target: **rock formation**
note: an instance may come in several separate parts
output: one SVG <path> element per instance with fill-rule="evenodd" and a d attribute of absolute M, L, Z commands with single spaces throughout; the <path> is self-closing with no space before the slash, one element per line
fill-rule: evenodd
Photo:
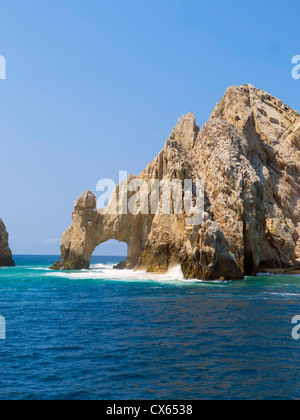
<path fill-rule="evenodd" d="M 256 275 L 260 269 L 293 269 L 300 265 L 300 118 L 298 114 L 273 96 L 250 85 L 240 87 L 230 87 L 202 129 L 196 125 L 194 114 L 190 113 L 179 120 L 161 152 L 139 177 L 130 176 L 127 183 L 144 179 L 149 185 L 154 178 L 163 181 L 176 179 L 183 183 L 185 179 L 202 179 L 205 183 L 205 206 L 204 219 L 201 225 L 191 226 L 186 223 L 186 214 L 164 215 L 161 195 L 157 214 L 146 214 L 141 210 L 136 214 L 113 214 L 114 198 L 105 209 L 96 209 L 96 197 L 90 192 L 85 192 L 76 203 L 73 215 L 73 225 L 63 234 L 61 246 L 62 263 L 56 263 L 55 269 L 76 269 L 89 268 L 91 254 L 98 245 L 110 239 L 115 239 L 128 244 L 127 268 L 143 269 L 149 272 L 165 272 L 172 266 L 180 264 L 185 277 L 207 280 L 240 279 L 248 275 Z M 124 188 L 124 183 L 117 187 L 115 196 L 118 205 L 123 199 L 121 193 Z M 174 207 L 174 192 L 170 200 Z"/>
<path fill-rule="evenodd" d="M 7 267 L 14 266 L 15 264 L 12 258 L 12 253 L 9 247 L 8 240 L 8 234 L 6 230 L 6 228 L 1 218 L 0 220 L 0 267 Z"/>

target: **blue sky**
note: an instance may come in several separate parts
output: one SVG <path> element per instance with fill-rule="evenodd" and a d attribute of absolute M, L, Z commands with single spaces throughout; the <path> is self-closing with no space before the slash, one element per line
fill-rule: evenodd
<path fill-rule="evenodd" d="M 291 79 L 292 57 L 300 54 L 299 33 L 299 1 L 254 1 L 249 2 L 216 0 L 109 0 L 0 0 L 0 52 L 7 60 L 7 80 L 0 80 L 0 134 L 1 138 L 0 191 L 0 215 L 4 220 L 10 233 L 11 246 L 15 254 L 59 254 L 59 244 L 57 240 L 70 224 L 74 202 L 86 188 L 95 192 L 97 181 L 103 177 L 117 180 L 119 169 L 138 175 L 160 150 L 179 116 L 191 111 L 196 112 L 198 124 L 203 125 L 229 85 L 253 84 L 279 97 L 293 108 L 300 110 L 300 81 Z M 122 254 L 125 247 L 109 243 L 97 248 L 97 254 Z"/>

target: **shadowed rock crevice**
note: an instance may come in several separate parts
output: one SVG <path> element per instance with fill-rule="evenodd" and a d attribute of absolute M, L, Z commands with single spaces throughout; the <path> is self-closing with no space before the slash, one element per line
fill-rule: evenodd
<path fill-rule="evenodd" d="M 203 224 L 193 227 L 186 223 L 187 216 L 184 211 L 180 214 L 164 215 L 162 198 L 159 194 L 159 205 L 155 214 L 139 211 L 135 214 L 113 214 L 114 203 L 113 198 L 105 209 L 96 209 L 96 197 L 90 192 L 84 193 L 75 205 L 72 225 L 63 235 L 61 244 L 62 262 L 55 265 L 54 269 L 80 269 L 89 267 L 92 253 L 98 245 L 112 238 L 128 244 L 128 259 L 117 268 L 131 268 L 163 273 L 174 266 L 180 264 L 185 277 L 207 280 L 238 280 L 247 275 L 255 275 L 260 269 L 291 268 L 299 267 L 300 261 L 300 119 L 297 113 L 279 100 L 265 92 L 250 86 L 230 87 L 213 112 L 209 120 L 200 130 L 192 113 L 180 118 L 160 153 L 139 176 L 130 176 L 126 184 L 133 180 L 144 181 L 149 186 L 154 178 L 164 182 L 177 180 L 183 185 L 185 179 L 191 179 L 195 186 L 198 179 L 205 181 L 205 207 Z M 124 184 L 117 187 L 114 197 L 119 205 Z M 143 192 L 148 197 L 150 209 L 152 197 L 147 190 Z M 175 204 L 174 191 L 171 196 L 172 209 Z"/>

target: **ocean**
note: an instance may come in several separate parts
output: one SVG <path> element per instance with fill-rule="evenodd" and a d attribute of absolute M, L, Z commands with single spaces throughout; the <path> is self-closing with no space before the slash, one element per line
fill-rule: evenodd
<path fill-rule="evenodd" d="M 0 340 L 1 373 L 0 378 L 0 399 L 66 399 L 71 400 L 122 399 L 189 400 L 212 399 L 300 399 L 300 342 L 292 338 L 292 318 L 300 313 L 300 277 L 267 277 L 249 278 L 242 282 L 210 283 L 183 280 L 180 268 L 175 268 L 165 275 L 154 275 L 138 272 L 113 270 L 112 265 L 120 261 L 120 257 L 93 257 L 91 270 L 78 272 L 52 272 L 47 268 L 57 260 L 58 256 L 15 256 L 17 267 L 0 269 L 0 315 L 6 318 L 6 340 Z"/>

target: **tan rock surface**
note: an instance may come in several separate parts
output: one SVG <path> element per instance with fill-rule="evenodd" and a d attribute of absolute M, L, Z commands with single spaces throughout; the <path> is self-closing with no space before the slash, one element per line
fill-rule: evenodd
<path fill-rule="evenodd" d="M 259 270 L 267 268 L 280 269 L 296 268 L 300 263 L 300 119 L 298 114 L 276 98 L 250 85 L 239 87 L 230 87 L 213 112 L 207 124 L 200 130 L 195 121 L 195 116 L 191 113 L 180 119 L 160 153 L 139 177 L 130 176 L 128 181 L 145 180 L 150 185 L 152 178 L 162 181 L 178 179 L 183 183 L 185 179 L 205 180 L 205 210 L 203 223 L 199 226 L 186 225 L 186 214 L 163 215 L 161 196 L 157 214 L 112 214 L 113 201 L 104 209 L 96 209 L 96 197 L 90 192 L 85 192 L 75 205 L 72 225 L 62 236 L 62 263 L 53 268 L 76 269 L 89 267 L 91 254 L 98 245 L 110 239 L 115 239 L 128 244 L 127 268 L 136 268 L 154 272 L 165 272 L 174 265 L 180 264 L 186 278 L 195 278 L 207 280 L 226 279 L 240 279 L 247 275 L 255 275 Z"/>
<path fill-rule="evenodd" d="M 14 266 L 14 262 L 12 258 L 12 254 L 11 251 L 9 247 L 8 238 L 8 234 L 6 230 L 6 228 L 1 218 L 0 221 L 0 267 L 10 266 Z"/>

